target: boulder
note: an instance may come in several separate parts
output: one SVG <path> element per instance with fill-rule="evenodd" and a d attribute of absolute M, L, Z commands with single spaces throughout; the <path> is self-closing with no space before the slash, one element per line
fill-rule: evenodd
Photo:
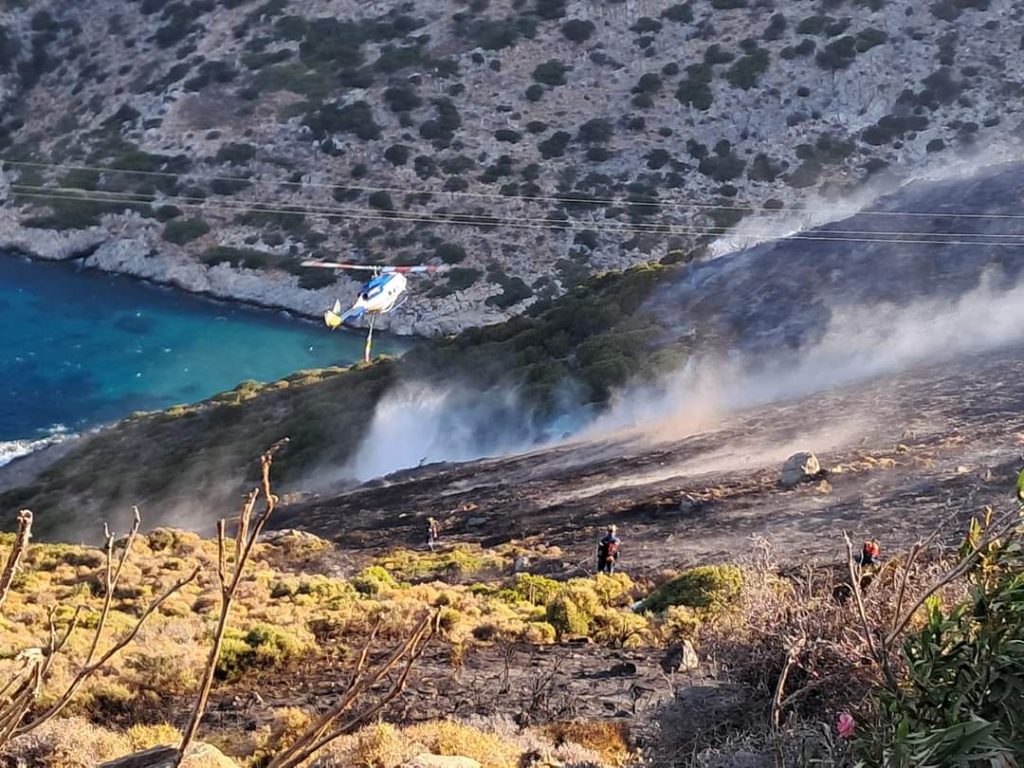
<path fill-rule="evenodd" d="M 816 477 L 821 470 L 819 462 L 815 455 L 809 452 L 802 452 L 793 455 L 788 458 L 783 466 L 780 477 L 780 484 L 784 487 L 792 487 L 804 481 Z"/>
<path fill-rule="evenodd" d="M 682 643 L 672 644 L 659 664 L 666 673 L 685 672 L 693 671 L 699 668 L 700 664 L 699 658 L 692 643 L 686 639 Z"/>
<path fill-rule="evenodd" d="M 442 756 L 430 754 L 422 754 L 403 764 L 401 768 L 482 768 L 481 764 L 477 761 L 470 758 L 458 756 Z"/>
<path fill-rule="evenodd" d="M 178 748 L 170 746 L 160 746 L 101 764 L 98 768 L 174 768 Z M 182 764 L 182 768 L 238 768 L 238 764 L 226 756 L 214 746 L 199 742 L 190 747 Z"/>

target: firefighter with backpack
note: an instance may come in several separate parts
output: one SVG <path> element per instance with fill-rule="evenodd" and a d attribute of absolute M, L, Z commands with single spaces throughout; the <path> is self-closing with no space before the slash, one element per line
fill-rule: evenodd
<path fill-rule="evenodd" d="M 613 574 L 619 556 L 620 544 L 620 540 L 617 535 L 617 527 L 614 525 L 609 525 L 605 536 L 599 541 L 598 548 L 598 573 Z"/>

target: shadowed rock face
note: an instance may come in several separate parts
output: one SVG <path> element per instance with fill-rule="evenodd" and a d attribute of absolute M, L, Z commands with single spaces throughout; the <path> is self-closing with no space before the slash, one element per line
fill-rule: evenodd
<path fill-rule="evenodd" d="M 836 312 L 844 307 L 884 304 L 903 306 L 922 299 L 953 300 L 977 288 L 990 272 L 993 290 L 1003 290 L 1016 285 L 1024 268 L 1024 240 L 1021 236 L 1021 204 L 1024 199 L 1024 163 L 986 168 L 973 178 L 914 184 L 883 198 L 868 211 L 800 235 L 811 239 L 779 240 L 693 267 L 677 283 L 666 286 L 651 299 L 650 308 L 664 318 L 667 338 L 710 327 L 724 345 L 750 351 L 804 346 L 819 341 Z"/>

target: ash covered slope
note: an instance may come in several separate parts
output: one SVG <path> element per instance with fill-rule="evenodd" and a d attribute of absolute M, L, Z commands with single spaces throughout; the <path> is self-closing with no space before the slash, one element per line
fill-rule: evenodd
<path fill-rule="evenodd" d="M 870 0 L 799 0 L 777 7 L 752 0 L 654 0 L 616 3 L 551 0 L 367 3 L 350 0 L 108 0 L 79 4 L 31 0 L 0 13 L 0 142 L 4 157 L 170 174 L 169 178 L 10 165 L 1 183 L 48 184 L 157 198 L 124 215 L 124 203 L 60 202 L 51 212 L 42 198 L 10 193 L 0 216 L 0 244 L 57 257 L 93 252 L 87 263 L 207 292 L 317 313 L 334 291 L 322 289 L 323 275 L 297 276 L 297 259 L 312 253 L 398 263 L 437 259 L 457 264 L 457 272 L 418 294 L 392 321 L 395 331 L 434 334 L 503 319 L 539 297 L 561 293 L 586 274 L 689 250 L 708 227 L 729 226 L 751 206 L 792 204 L 822 187 L 849 186 L 888 165 L 909 168 L 972 144 L 986 146 L 1010 136 L 1020 124 L 1022 10 L 1011 0 Z M 253 199 L 272 205 L 331 206 L 332 215 L 246 212 Z M 669 208 L 643 204 L 672 197 L 726 209 Z M 672 236 L 648 228 L 654 223 L 680 226 Z"/>
<path fill-rule="evenodd" d="M 861 324 L 866 332 L 884 322 L 884 330 L 893 330 L 891 323 L 910 319 L 901 308 L 920 302 L 915 319 L 930 311 L 935 336 L 965 337 L 965 329 L 943 326 L 943 315 L 956 315 L 958 303 L 974 298 L 982 321 L 976 324 L 974 342 L 984 346 L 991 331 L 1005 332 L 1020 319 L 1020 276 L 1024 265 L 1022 226 L 1024 219 L 1024 166 L 1013 164 L 986 166 L 963 178 L 918 182 L 882 199 L 862 213 L 799 234 L 797 238 L 779 240 L 757 246 L 736 255 L 693 265 L 680 279 L 664 285 L 652 297 L 671 338 L 710 326 L 728 347 L 748 351 L 804 348 L 821 342 L 830 325 L 855 323 L 857 308 L 866 308 Z M 865 345 L 882 340 L 871 336 Z"/>

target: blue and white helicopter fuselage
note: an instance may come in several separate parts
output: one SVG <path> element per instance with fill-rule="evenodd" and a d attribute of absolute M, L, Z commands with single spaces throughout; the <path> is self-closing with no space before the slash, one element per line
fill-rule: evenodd
<path fill-rule="evenodd" d="M 324 314 L 326 326 L 333 328 L 340 326 L 347 320 L 359 318 L 366 314 L 382 314 L 394 310 L 407 287 L 408 281 L 402 273 L 390 272 L 377 275 L 362 286 L 356 300 L 350 309 L 342 313 L 340 301 L 336 301 L 334 306 Z"/>
<path fill-rule="evenodd" d="M 315 260 L 302 261 L 302 266 L 340 271 L 370 271 L 374 276 L 361 287 L 354 304 L 343 313 L 340 300 L 336 300 L 332 308 L 323 313 L 325 324 L 332 330 L 341 327 L 346 321 L 368 316 L 368 331 L 364 360 L 369 363 L 374 323 L 377 316 L 389 313 L 401 305 L 403 296 L 408 285 L 407 274 L 430 274 L 447 272 L 450 268 L 447 264 L 406 266 L 376 265 L 366 265 Z"/>

